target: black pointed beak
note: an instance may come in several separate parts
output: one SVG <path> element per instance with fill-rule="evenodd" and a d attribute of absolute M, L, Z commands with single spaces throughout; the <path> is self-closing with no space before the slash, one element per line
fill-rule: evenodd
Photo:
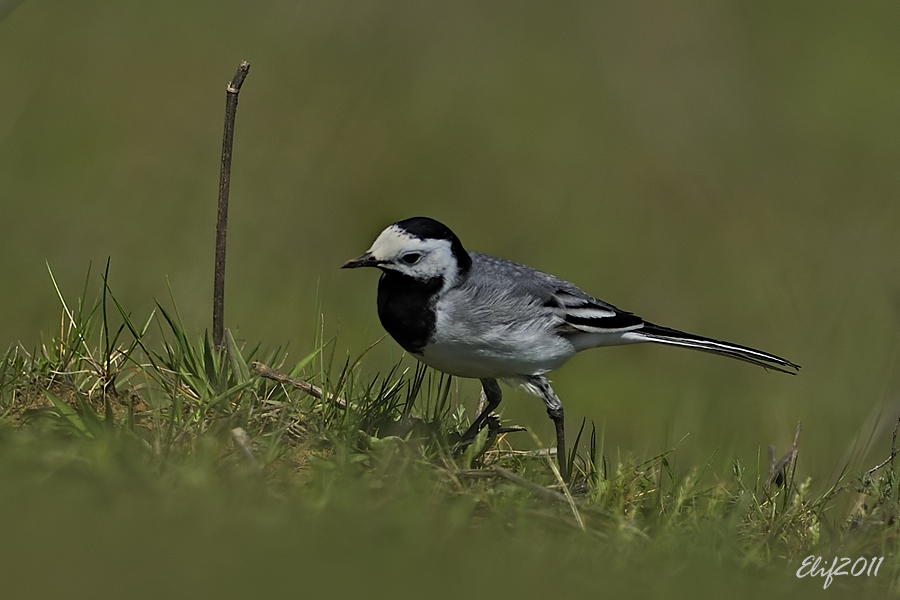
<path fill-rule="evenodd" d="M 373 257 L 368 251 L 360 256 L 344 263 L 340 268 L 345 269 L 364 267 L 377 267 L 381 262 Z"/>

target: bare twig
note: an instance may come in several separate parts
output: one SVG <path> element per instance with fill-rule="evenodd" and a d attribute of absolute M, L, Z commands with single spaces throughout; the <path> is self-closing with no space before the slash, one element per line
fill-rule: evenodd
<path fill-rule="evenodd" d="M 865 472 L 865 476 L 871 475 L 875 472 L 886 466 L 890 465 L 893 471 L 894 461 L 899 451 L 897 445 L 898 431 L 900 431 L 900 417 L 898 420 L 893 431 L 891 451 L 889 457 L 874 467 Z"/>
<path fill-rule="evenodd" d="M 355 409 L 355 405 L 338 396 L 324 392 L 321 388 L 303 380 L 287 375 L 269 367 L 258 361 L 253 361 L 250 365 L 251 372 L 263 377 L 283 384 L 290 385 L 317 399 L 330 402 L 343 409 L 350 407 Z"/>
<path fill-rule="evenodd" d="M 214 295 L 213 304 L 213 339 L 216 349 L 221 351 L 223 347 L 224 323 L 224 299 L 226 242 L 228 205 L 235 117 L 239 91 L 249 71 L 249 62 L 243 61 L 226 89 L 226 103 L 218 201 L 217 229 L 215 251 Z"/>
<path fill-rule="evenodd" d="M 471 479 L 503 478 L 528 490 L 538 497 L 545 499 L 565 503 L 569 503 L 565 495 L 527 480 L 512 472 L 499 467 L 494 468 L 486 469 L 457 470 L 449 472 L 455 477 Z"/>
<path fill-rule="evenodd" d="M 892 435 L 892 439 L 891 454 L 890 459 L 891 471 L 895 470 L 894 469 L 894 459 L 898 452 L 897 442 L 898 436 L 898 431 L 900 431 L 900 418 L 895 425 Z"/>
<path fill-rule="evenodd" d="M 447 474 L 455 478 L 474 479 L 490 479 L 498 477 L 498 475 L 492 467 L 488 469 L 468 469 L 446 470 Z"/>
<path fill-rule="evenodd" d="M 510 456 L 515 456 L 531 458 L 542 458 L 546 456 L 555 457 L 557 454 L 557 447 L 551 448 L 540 448 L 532 450 L 518 450 L 510 449 L 504 450 L 504 453 Z M 526 431 L 528 430 L 523 428 L 521 429 Z"/>
<path fill-rule="evenodd" d="M 862 480 L 883 468 L 890 465 L 893 472 L 895 459 L 900 452 L 900 448 L 897 447 L 898 435 L 900 432 L 900 416 L 896 422 L 892 436 L 892 442 L 890 455 L 880 463 L 868 470 L 860 476 L 851 481 L 835 487 L 825 495 L 825 499 L 830 499 L 849 487 L 854 482 Z"/>

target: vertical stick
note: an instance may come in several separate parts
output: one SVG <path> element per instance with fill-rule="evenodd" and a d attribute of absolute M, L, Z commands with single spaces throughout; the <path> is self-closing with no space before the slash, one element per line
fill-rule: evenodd
<path fill-rule="evenodd" d="M 213 339 L 215 347 L 219 350 L 223 349 L 225 265 L 227 222 L 234 125 L 239 91 L 249 71 L 249 62 L 241 61 L 236 73 L 226 89 L 226 106 L 218 200 L 217 233 L 216 237 L 213 312 Z"/>

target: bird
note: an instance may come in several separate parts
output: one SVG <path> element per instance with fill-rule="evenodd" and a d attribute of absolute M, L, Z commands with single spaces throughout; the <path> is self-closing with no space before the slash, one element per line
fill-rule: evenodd
<path fill-rule="evenodd" d="M 600 347 L 649 342 L 698 350 L 737 359 L 783 373 L 796 374 L 800 366 L 781 357 L 749 347 L 660 326 L 588 294 L 570 282 L 531 267 L 466 249 L 452 229 L 435 219 L 420 216 L 397 221 L 384 229 L 365 253 L 342 264 L 343 269 L 370 267 L 381 270 L 377 292 L 377 311 L 382 326 L 401 347 L 424 364 L 451 376 L 480 379 L 485 405 L 459 441 L 472 441 L 503 399 L 498 380 L 520 386 L 543 401 L 556 429 L 557 459 L 562 481 L 568 481 L 563 406 L 546 376 L 580 351 Z"/>

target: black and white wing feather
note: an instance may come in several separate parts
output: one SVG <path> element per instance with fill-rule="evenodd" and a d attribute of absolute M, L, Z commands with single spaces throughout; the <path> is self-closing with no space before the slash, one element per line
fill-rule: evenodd
<path fill-rule="evenodd" d="M 591 334 L 617 334 L 638 329 L 643 326 L 644 322 L 641 318 L 631 313 L 619 309 L 609 304 L 581 293 L 577 293 L 573 290 L 557 289 L 543 305 L 559 318 L 558 332 L 564 335 Z"/>

